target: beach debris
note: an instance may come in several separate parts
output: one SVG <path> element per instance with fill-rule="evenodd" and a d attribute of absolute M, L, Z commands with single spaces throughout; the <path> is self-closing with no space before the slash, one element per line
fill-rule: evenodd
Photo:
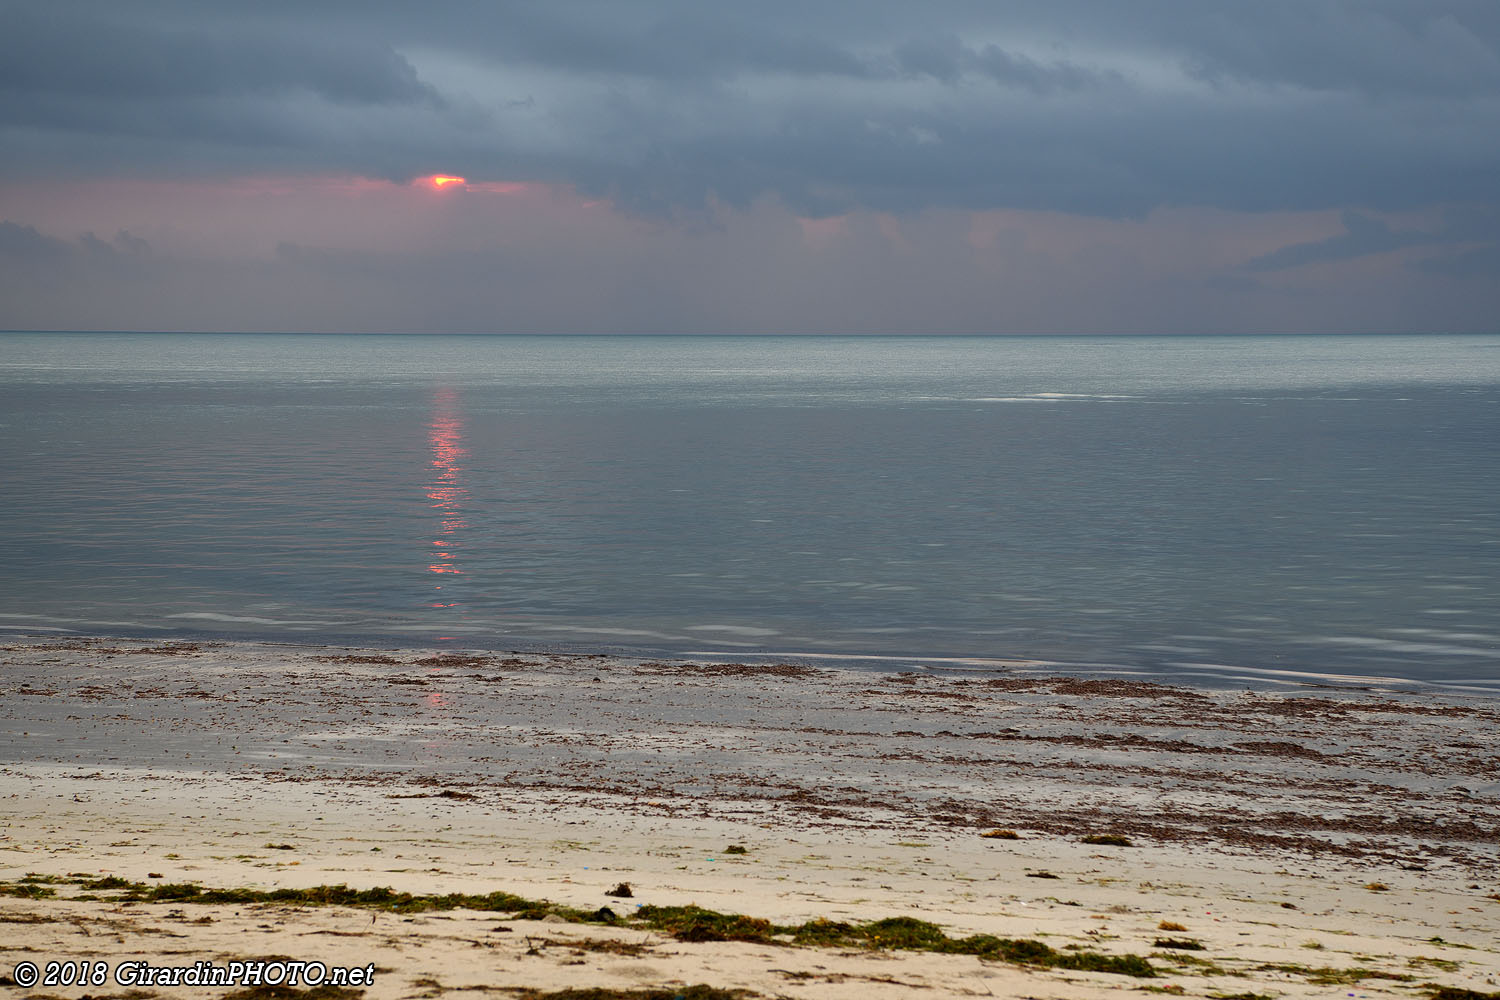
<path fill-rule="evenodd" d="M 1046 870 L 1041 870 L 1032 872 L 1026 872 L 1024 876 L 1028 877 L 1046 879 L 1058 879 L 1061 877 Z"/>
<path fill-rule="evenodd" d="M 1017 840 L 1021 838 L 1018 832 L 1012 829 L 1000 828 L 992 829 L 980 834 L 981 838 L 994 839 Z"/>
<path fill-rule="evenodd" d="M 413 661 L 413 665 L 428 667 L 450 667 L 477 668 L 489 665 L 495 662 L 495 656 L 479 655 L 465 655 L 453 653 L 440 653 L 432 656 L 424 657 Z"/>
<path fill-rule="evenodd" d="M 1376 881 L 1364 885 L 1364 889 L 1374 892 L 1380 892 L 1389 891 L 1390 887 L 1384 883 Z"/>
<path fill-rule="evenodd" d="M 1428 987 L 1428 996 L 1433 1000 L 1500 1000 L 1500 991 L 1484 992 L 1462 987 L 1434 986 Z"/>
<path fill-rule="evenodd" d="M 380 654 L 368 654 L 364 655 L 351 654 L 347 655 L 332 655 L 315 657 L 316 661 L 330 663 L 361 664 L 397 665 L 402 662 L 392 656 Z"/>
<path fill-rule="evenodd" d="M 1199 951 L 1204 950 L 1204 945 L 1197 940 L 1181 938 L 1158 938 L 1153 943 L 1153 947 L 1176 950 Z"/>
<path fill-rule="evenodd" d="M 1179 922 L 1163 920 L 1158 925 L 1159 930 L 1175 932 L 1184 932 L 1188 929 Z"/>
<path fill-rule="evenodd" d="M 155 872 L 148 872 L 146 877 L 153 879 L 160 879 L 165 877 L 163 873 Z"/>
<path fill-rule="evenodd" d="M 638 664 L 634 672 L 638 674 L 689 676 L 727 676 L 750 677 L 807 678 L 819 675 L 823 671 L 802 665 L 787 663 L 764 664 L 726 663 L 707 664 L 688 662 L 660 661 L 648 661 Z"/>
<path fill-rule="evenodd" d="M 725 848 L 723 853 L 729 855 L 745 855 L 749 853 L 747 849 L 743 845 L 733 844 Z"/>
<path fill-rule="evenodd" d="M 1082 837 L 1082 843 L 1093 845 L 1128 847 L 1134 846 L 1133 842 L 1127 837 L 1116 834 L 1101 834 Z"/>
<path fill-rule="evenodd" d="M 266 849 L 279 850 L 295 850 L 295 846 L 289 843 L 268 843 L 264 845 Z"/>
<path fill-rule="evenodd" d="M 630 883 L 626 882 L 621 882 L 612 889 L 605 891 L 605 895 L 618 898 L 633 898 L 633 892 Z"/>

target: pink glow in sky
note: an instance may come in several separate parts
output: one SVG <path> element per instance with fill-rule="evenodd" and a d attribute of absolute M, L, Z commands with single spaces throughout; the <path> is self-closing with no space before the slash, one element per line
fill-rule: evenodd
<path fill-rule="evenodd" d="M 36 180 L 0 187 L 0 215 L 58 252 L 43 276 L 9 268 L 1 324 L 14 328 L 683 332 L 975 332 L 1162 331 L 1319 328 L 1385 329 L 1432 315 L 1425 297 L 1452 280 L 1410 268 L 1423 250 L 1411 248 L 1225 280 L 1281 247 L 1336 238 L 1345 228 L 1336 212 L 1239 213 L 1205 209 L 1161 209 L 1139 219 L 1110 219 L 1053 212 L 932 210 L 899 214 L 862 210 L 824 218 L 800 216 L 768 198 L 743 209 L 714 204 L 694 220 L 644 218 L 566 186 L 504 181 L 396 182 L 347 175 L 275 176 L 191 180 Z M 1476 307 L 1478 292 L 1449 298 L 1455 312 Z M 1393 225 L 1437 225 L 1413 215 Z"/>

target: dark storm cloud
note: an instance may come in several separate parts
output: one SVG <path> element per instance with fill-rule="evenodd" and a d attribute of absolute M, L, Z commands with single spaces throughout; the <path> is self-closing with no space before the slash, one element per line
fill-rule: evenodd
<path fill-rule="evenodd" d="M 1380 219 L 1355 211 L 1345 211 L 1342 215 L 1343 233 L 1321 240 L 1290 245 L 1250 260 L 1245 266 L 1252 271 L 1280 271 L 1315 263 L 1348 260 L 1409 248 L 1461 244 L 1489 243 L 1497 245 L 1425 257 L 1416 264 L 1424 271 L 1458 276 L 1477 273 L 1476 269 L 1489 269 L 1500 246 L 1500 209 L 1493 207 L 1466 208 L 1447 210 L 1440 225 L 1431 230 L 1397 229 Z"/>
<path fill-rule="evenodd" d="M 122 5 L 84 17 L 68 18 L 66 9 L 39 7 L 19 8 L 5 14 L 5 32 L 0 35 L 0 92 L 34 99 L 93 98 L 117 102 L 291 94 L 302 90 L 337 102 L 382 104 L 436 99 L 436 94 L 419 80 L 412 66 L 387 45 L 240 29 L 187 28 L 132 21 Z"/>
<path fill-rule="evenodd" d="M 1440 241 L 1441 237 L 1430 233 L 1410 230 L 1398 231 L 1378 219 L 1354 211 L 1346 211 L 1342 217 L 1345 233 L 1324 240 L 1291 245 L 1254 259 L 1246 265 L 1252 270 L 1263 271 L 1283 270 L 1315 262 L 1345 260 Z"/>
<path fill-rule="evenodd" d="M 862 207 L 888 210 L 1026 208 L 1129 217 L 1172 203 L 1246 210 L 1351 208 L 1382 210 L 1493 200 L 1500 180 L 1500 6 L 1489 0 L 1182 0 L 895 3 L 768 0 L 749 9 L 676 0 L 483 3 L 479 2 L 140 2 L 0 6 L 0 172 L 96 174 L 164 169 L 191 172 L 340 170 L 399 179 L 440 169 L 482 179 L 563 182 L 650 214 L 693 211 L 718 200 L 741 206 L 770 195 L 812 216 Z"/>
<path fill-rule="evenodd" d="M 1457 278 L 1481 278 L 1493 281 L 1500 280 L 1500 243 L 1458 253 L 1442 255 L 1424 259 L 1417 263 L 1417 268 L 1427 273 Z"/>

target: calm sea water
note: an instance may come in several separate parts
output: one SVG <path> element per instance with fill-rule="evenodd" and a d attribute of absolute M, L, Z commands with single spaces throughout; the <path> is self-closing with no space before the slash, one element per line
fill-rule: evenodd
<path fill-rule="evenodd" d="M 1500 685 L 1500 337 L 1116 338 L 835 338 L 425 337 L 0 334 L 0 628 L 517 648 L 556 645 L 676 652 L 838 654 L 878 657 L 1022 658 L 1225 679 L 1309 672 Z"/>

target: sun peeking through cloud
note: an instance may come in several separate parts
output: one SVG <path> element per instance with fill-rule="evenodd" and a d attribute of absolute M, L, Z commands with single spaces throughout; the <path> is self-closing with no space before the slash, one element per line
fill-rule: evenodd
<path fill-rule="evenodd" d="M 428 178 L 429 183 L 434 187 L 440 190 L 451 185 L 464 186 L 466 183 L 465 178 L 458 176 L 442 174 L 436 174 Z"/>

